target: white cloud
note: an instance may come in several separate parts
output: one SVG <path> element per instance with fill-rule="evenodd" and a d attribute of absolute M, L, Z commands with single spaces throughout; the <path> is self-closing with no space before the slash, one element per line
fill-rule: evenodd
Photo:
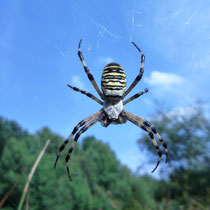
<path fill-rule="evenodd" d="M 166 73 L 157 71 L 153 71 L 150 76 L 144 79 L 145 83 L 146 83 L 152 86 L 161 86 L 166 88 L 170 88 L 171 86 L 178 85 L 184 82 L 184 79 L 178 75 L 171 73 Z"/>
<path fill-rule="evenodd" d="M 72 77 L 72 84 L 78 88 L 80 89 L 84 89 L 84 84 L 81 80 L 79 76 L 75 75 Z"/>
<path fill-rule="evenodd" d="M 179 116 L 181 117 L 186 116 L 184 117 L 189 117 L 196 113 L 196 111 L 195 107 L 185 106 L 187 107 L 178 107 L 168 112 L 167 115 L 170 119 L 171 118 L 175 116 Z"/>
<path fill-rule="evenodd" d="M 167 113 L 167 116 L 171 118 L 175 116 L 182 117 L 192 117 L 190 116 L 194 115 L 200 111 L 198 110 L 202 110 L 204 114 L 208 119 L 209 117 L 210 112 L 209 114 L 210 107 L 209 104 L 205 103 L 201 103 L 197 102 L 199 103 L 194 103 L 194 105 L 188 106 L 182 106 L 176 107 L 176 108 L 172 110 Z"/>
<path fill-rule="evenodd" d="M 175 119 L 181 122 L 183 121 L 183 116 L 186 120 L 186 118 L 190 119 L 189 118 L 199 112 L 198 111 L 196 108 L 197 107 L 189 106 L 179 106 L 171 110 L 166 113 L 166 116 L 171 119 Z M 161 115 L 160 115 L 155 118 L 158 120 L 162 120 L 163 116 Z M 151 117 L 148 118 L 151 122 L 153 118 Z"/>

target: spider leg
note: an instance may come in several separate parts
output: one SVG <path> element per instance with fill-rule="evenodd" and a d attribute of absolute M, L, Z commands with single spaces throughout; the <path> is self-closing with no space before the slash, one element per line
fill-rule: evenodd
<path fill-rule="evenodd" d="M 166 162 L 165 163 L 169 162 L 168 161 L 168 154 L 167 145 L 164 141 L 160 135 L 157 131 L 155 127 L 149 122 L 145 120 L 143 124 L 150 128 L 152 131 L 156 136 L 160 142 L 163 146 L 165 150 L 166 158 Z"/>
<path fill-rule="evenodd" d="M 85 91 L 79 89 L 75 87 L 72 87 L 72 86 L 68 84 L 66 85 L 75 91 L 79 92 L 87 96 L 95 101 L 100 104 L 103 105 L 103 102 L 93 95 L 92 94 Z"/>
<path fill-rule="evenodd" d="M 70 158 L 72 153 L 77 141 L 82 133 L 83 133 L 92 126 L 99 121 L 104 117 L 103 114 L 95 118 L 79 130 L 79 131 L 76 135 L 73 142 L 72 143 L 70 148 L 67 154 L 65 159 L 66 163 L 67 173 L 70 180 L 71 182 L 72 180 L 72 179 L 70 175 L 68 164 L 68 162 Z"/>
<path fill-rule="evenodd" d="M 134 100 L 144 94 L 148 92 L 148 91 L 147 87 L 145 90 L 138 93 L 134 95 L 125 101 L 123 102 L 123 106 L 124 105 Z"/>
<path fill-rule="evenodd" d="M 137 84 L 141 79 L 143 75 L 144 71 L 144 67 L 145 57 L 143 53 L 137 45 L 133 42 L 132 43 L 137 49 L 141 54 L 141 62 L 140 71 L 138 75 L 131 85 L 130 86 L 125 92 L 122 97 L 122 99 L 125 98 L 125 97 Z"/>
<path fill-rule="evenodd" d="M 95 89 L 102 99 L 104 99 L 104 95 L 103 95 L 98 87 L 98 86 L 93 76 L 90 72 L 86 64 L 82 53 L 80 48 L 82 40 L 82 38 L 79 43 L 78 50 L 78 55 L 81 61 L 85 71 L 88 77 Z"/>
<path fill-rule="evenodd" d="M 68 143 L 73 136 L 78 130 L 81 127 L 93 119 L 101 115 L 102 111 L 101 109 L 100 111 L 95 113 L 95 114 L 89 116 L 83 120 L 78 123 L 74 128 L 72 132 L 69 136 L 60 147 L 55 161 L 54 168 L 56 168 L 57 162 L 59 158 L 61 153 L 65 148 Z"/>
<path fill-rule="evenodd" d="M 130 113 L 124 110 L 123 109 L 122 115 L 123 117 L 139 127 L 148 133 L 151 139 L 153 144 L 155 147 L 159 157 L 158 161 L 155 167 L 152 171 L 151 173 L 153 173 L 157 168 L 158 167 L 161 160 L 162 154 L 158 145 L 156 141 L 152 132 L 152 131 L 149 130 L 146 126 L 141 123 L 143 122 L 136 120 L 138 119 L 133 118 L 133 114 Z"/>
<path fill-rule="evenodd" d="M 168 154 L 167 145 L 162 138 L 153 125 L 149 122 L 140 117 L 128 112 L 124 110 L 123 111 L 123 112 L 130 116 L 137 121 L 141 122 L 141 123 L 147 127 L 149 127 L 151 130 L 155 135 L 163 146 L 165 150 L 166 158 L 166 164 L 168 161 Z"/>

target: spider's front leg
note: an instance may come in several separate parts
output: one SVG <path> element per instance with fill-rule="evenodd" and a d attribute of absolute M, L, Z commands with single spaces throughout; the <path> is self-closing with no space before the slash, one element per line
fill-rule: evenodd
<path fill-rule="evenodd" d="M 78 55 L 85 71 L 90 81 L 97 92 L 101 98 L 102 99 L 104 99 L 104 95 L 103 95 L 98 87 L 98 86 L 93 76 L 90 72 L 90 71 L 87 66 L 85 62 L 84 57 L 82 53 L 81 48 L 82 38 L 79 43 L 78 50 Z"/>
<path fill-rule="evenodd" d="M 140 53 L 141 55 L 141 64 L 139 73 L 133 82 L 130 86 L 125 92 L 122 97 L 123 100 L 129 92 L 134 88 L 141 79 L 143 75 L 144 71 L 145 56 L 138 46 L 133 42 L 132 43 L 137 49 Z"/>

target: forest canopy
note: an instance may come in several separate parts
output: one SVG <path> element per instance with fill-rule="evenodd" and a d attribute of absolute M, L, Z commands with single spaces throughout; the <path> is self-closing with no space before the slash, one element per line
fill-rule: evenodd
<path fill-rule="evenodd" d="M 195 108 L 193 112 L 189 115 L 181 115 L 177 113 L 172 114 L 161 111 L 157 111 L 155 119 L 153 123 L 168 145 L 170 162 L 166 165 L 162 162 L 160 168 L 163 173 L 169 172 L 164 175 L 164 179 L 156 179 L 149 175 L 140 175 L 123 166 L 116 157 L 110 146 L 98 140 L 94 137 L 87 137 L 80 141 L 75 149 L 70 161 L 70 169 L 73 181 L 71 183 L 67 176 L 65 167 L 64 156 L 60 158 L 56 171 L 53 167 L 58 149 L 64 140 L 62 137 L 54 133 L 47 127 L 43 128 L 33 135 L 22 129 L 17 122 L 7 120 L 1 116 L 0 121 L 0 201 L 2 199 L 21 176 L 20 181 L 14 190 L 4 204 L 4 209 L 17 209 L 18 204 L 26 181 L 31 168 L 47 139 L 52 139 L 32 179 L 29 190 L 29 203 L 30 209 L 139 209 L 206 209 L 210 204 L 210 180 L 209 176 L 210 168 L 209 164 L 210 128 L 210 120 L 205 116 L 200 108 Z M 154 165 L 158 157 L 154 148 L 148 136 L 144 134 L 138 141 L 139 148 L 148 154 L 148 164 Z"/>

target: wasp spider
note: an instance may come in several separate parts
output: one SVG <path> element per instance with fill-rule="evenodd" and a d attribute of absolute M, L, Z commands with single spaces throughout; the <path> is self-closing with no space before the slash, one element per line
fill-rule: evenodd
<path fill-rule="evenodd" d="M 156 141 L 154 137 L 154 134 L 161 143 L 165 149 L 166 157 L 166 164 L 168 159 L 167 146 L 163 140 L 152 124 L 140 117 L 126 111 L 123 106 L 144 94 L 149 91 L 147 89 L 134 95 L 126 100 L 123 100 L 137 84 L 141 79 L 143 75 L 144 69 L 145 56 L 144 55 L 137 45 L 133 41 L 132 43 L 137 49 L 141 55 L 141 64 L 139 74 L 127 90 L 125 92 L 126 84 L 126 78 L 125 73 L 122 67 L 118 64 L 113 62 L 106 65 L 103 70 L 102 79 L 101 81 L 102 93 L 99 88 L 93 76 L 90 72 L 86 64 L 82 53 L 80 48 L 82 40 L 80 40 L 78 50 L 78 55 L 81 61 L 85 71 L 90 81 L 99 95 L 102 100 L 99 99 L 90 93 L 79 89 L 70 85 L 68 87 L 87 96 L 103 106 L 103 108 L 94 114 L 89 116 L 77 124 L 68 138 L 64 142 L 60 147 L 54 166 L 56 169 L 56 165 L 61 153 L 75 133 L 76 135 L 67 154 L 65 159 L 68 177 L 72 181 L 69 170 L 68 162 L 72 153 L 76 143 L 81 134 L 98 122 L 101 122 L 102 126 L 106 127 L 111 124 L 121 124 L 126 123 L 127 120 L 131 122 L 147 132 L 153 143 L 159 156 L 158 162 L 152 172 L 154 172 L 160 163 L 162 154 Z"/>

